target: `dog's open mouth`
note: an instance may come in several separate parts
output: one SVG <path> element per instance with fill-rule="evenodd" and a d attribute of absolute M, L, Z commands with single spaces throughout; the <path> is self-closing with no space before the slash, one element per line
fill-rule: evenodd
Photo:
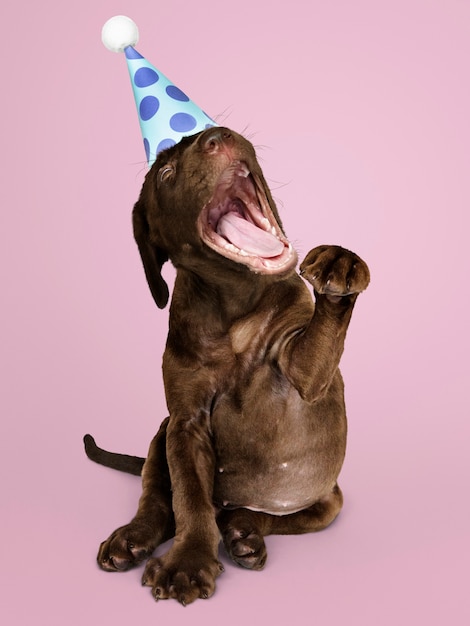
<path fill-rule="evenodd" d="M 202 239 L 211 248 L 225 257 L 248 266 L 254 271 L 269 274 L 288 270 L 296 264 L 297 259 L 296 254 L 291 245 L 282 232 L 272 212 L 262 186 L 256 175 L 251 174 L 245 163 L 236 161 L 223 171 L 217 183 L 214 194 L 202 211 L 199 220 L 199 228 Z"/>

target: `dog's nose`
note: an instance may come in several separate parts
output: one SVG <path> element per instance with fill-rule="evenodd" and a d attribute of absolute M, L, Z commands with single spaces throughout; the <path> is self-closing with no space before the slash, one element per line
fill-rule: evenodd
<path fill-rule="evenodd" d="M 208 133 L 204 140 L 203 146 L 205 151 L 209 153 L 214 153 L 218 152 L 221 148 L 233 145 L 233 138 L 231 133 L 229 129 L 223 128 L 212 128 Z"/>

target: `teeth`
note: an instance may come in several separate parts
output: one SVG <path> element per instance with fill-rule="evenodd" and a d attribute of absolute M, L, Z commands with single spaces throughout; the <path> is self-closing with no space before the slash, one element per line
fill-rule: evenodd
<path fill-rule="evenodd" d="M 224 247 L 231 252 L 235 253 L 239 253 L 239 249 L 232 244 L 231 243 L 227 243 Z"/>
<path fill-rule="evenodd" d="M 225 249 L 233 253 L 238 254 L 241 256 L 250 256 L 249 253 L 242 249 L 240 249 L 229 242 L 227 242 L 224 246 Z"/>

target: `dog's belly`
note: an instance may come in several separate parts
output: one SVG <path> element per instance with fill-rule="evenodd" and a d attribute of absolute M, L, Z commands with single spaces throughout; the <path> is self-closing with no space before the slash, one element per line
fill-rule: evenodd
<path fill-rule="evenodd" d="M 228 395 L 220 399 L 214 412 L 212 421 L 216 458 L 216 466 L 213 495 L 215 504 L 223 508 L 244 508 L 279 515 L 285 515 L 307 508 L 330 493 L 336 482 L 344 458 L 346 438 L 346 427 L 341 378 L 339 374 L 326 398 L 314 404 L 306 404 L 290 385 L 279 385 L 279 381 L 269 381 L 269 372 L 261 373 L 252 382 L 244 397 L 236 401 Z M 266 394 L 266 382 L 270 382 L 272 393 Z"/>
<path fill-rule="evenodd" d="M 330 493 L 336 481 L 324 476 L 318 476 L 315 472 L 291 462 L 282 462 L 267 472 L 260 472 L 256 475 L 248 474 L 242 470 L 238 471 L 233 468 L 226 469 L 222 466 L 218 468 L 219 474 L 215 479 L 214 502 L 218 507 L 227 509 L 242 508 L 278 515 L 284 515 L 296 512 L 307 508 Z"/>

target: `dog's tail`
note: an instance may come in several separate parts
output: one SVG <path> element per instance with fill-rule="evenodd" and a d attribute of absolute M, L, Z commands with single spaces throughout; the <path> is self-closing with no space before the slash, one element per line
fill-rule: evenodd
<path fill-rule="evenodd" d="M 141 473 L 146 458 L 110 452 L 100 448 L 96 444 L 94 439 L 91 435 L 87 434 L 83 438 L 86 454 L 89 459 L 104 466 L 124 472 L 139 476 Z"/>

